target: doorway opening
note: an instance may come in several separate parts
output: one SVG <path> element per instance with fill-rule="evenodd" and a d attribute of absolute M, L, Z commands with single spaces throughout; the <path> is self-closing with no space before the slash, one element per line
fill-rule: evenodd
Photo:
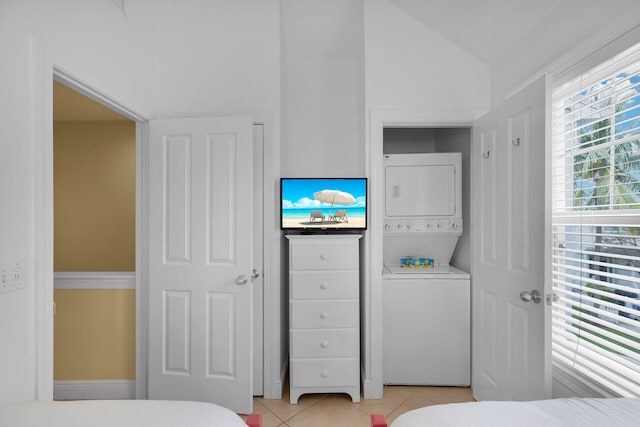
<path fill-rule="evenodd" d="M 53 84 L 53 158 L 54 262 L 54 399 L 123 399 L 136 397 L 136 128 L 134 121 L 54 79 Z"/>

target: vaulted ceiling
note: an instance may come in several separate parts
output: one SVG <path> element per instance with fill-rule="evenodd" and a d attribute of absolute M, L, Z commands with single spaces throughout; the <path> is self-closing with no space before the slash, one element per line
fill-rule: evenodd
<path fill-rule="evenodd" d="M 388 0 L 410 15 L 465 50 L 490 67 L 494 66 L 516 49 L 531 48 L 531 55 L 544 54 L 544 50 L 550 48 L 550 43 L 569 46 L 594 34 L 606 25 L 610 19 L 622 13 L 635 4 L 640 4 L 640 0 Z"/>
<path fill-rule="evenodd" d="M 388 0 L 426 26 L 434 30 L 491 68 L 519 49 L 520 56 L 524 50 L 545 60 L 557 54 L 594 34 L 606 24 L 608 19 L 637 4 L 639 0 Z M 128 120 L 116 113 L 56 82 L 54 86 L 54 120 Z"/>

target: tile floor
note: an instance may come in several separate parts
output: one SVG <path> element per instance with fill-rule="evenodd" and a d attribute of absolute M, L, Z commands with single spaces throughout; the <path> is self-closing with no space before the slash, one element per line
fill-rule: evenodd
<path fill-rule="evenodd" d="M 301 396 L 297 405 L 289 404 L 288 384 L 284 391 L 282 400 L 270 400 L 259 397 L 254 397 L 254 413 L 263 413 L 263 427 L 310 427 L 321 426 L 350 427 L 370 427 L 370 415 L 374 413 L 381 413 L 385 415 L 389 424 L 403 413 L 416 408 L 435 404 L 474 401 L 470 388 L 456 387 L 398 386 L 384 386 L 384 398 L 379 400 L 364 400 L 361 395 L 360 403 L 352 403 L 351 398 L 345 394 L 306 394 Z"/>

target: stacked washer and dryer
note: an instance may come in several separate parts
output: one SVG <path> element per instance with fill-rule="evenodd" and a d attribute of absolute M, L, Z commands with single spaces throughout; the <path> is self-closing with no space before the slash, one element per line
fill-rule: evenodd
<path fill-rule="evenodd" d="M 462 215 L 462 166 L 460 153 L 422 153 L 418 154 L 384 154 L 385 193 L 383 299 L 383 380 L 385 384 L 466 386 L 470 385 L 470 332 L 470 274 L 450 265 L 457 243 L 464 230 Z M 409 257 L 433 259 L 433 268 L 410 268 L 401 264 L 401 259 Z"/>

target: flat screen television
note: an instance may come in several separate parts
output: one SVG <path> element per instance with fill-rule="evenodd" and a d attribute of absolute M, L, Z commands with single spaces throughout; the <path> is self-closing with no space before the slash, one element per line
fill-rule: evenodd
<path fill-rule="evenodd" d="M 342 231 L 365 230 L 367 226 L 367 178 L 281 178 L 281 230 L 329 230 Z"/>

